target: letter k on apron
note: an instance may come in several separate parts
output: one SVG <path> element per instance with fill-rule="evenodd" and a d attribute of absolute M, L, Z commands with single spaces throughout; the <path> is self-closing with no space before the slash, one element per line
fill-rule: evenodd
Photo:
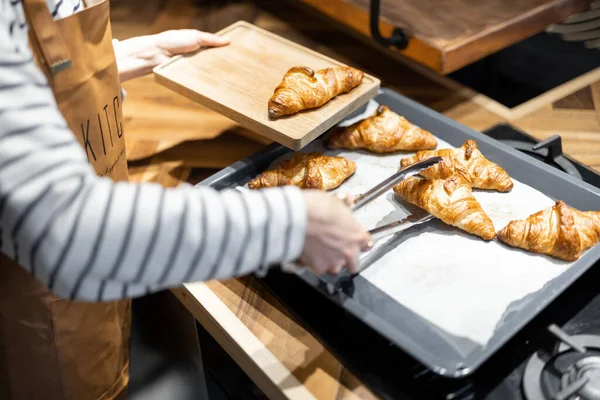
<path fill-rule="evenodd" d="M 131 300 L 97 303 L 78 302 L 60 298 L 49 291 L 23 268 L 0 253 L 0 400 L 107 400 L 124 398 L 129 376 L 129 347 L 131 308 Z M 117 66 L 113 49 L 108 0 L 88 4 L 82 11 L 55 22 L 45 0 L 22 0 L 29 27 L 29 37 L 35 60 L 46 76 L 55 96 L 59 109 L 87 155 L 89 161 L 98 175 L 108 176 L 115 180 L 127 180 L 128 176 L 122 122 L 122 103 Z"/>

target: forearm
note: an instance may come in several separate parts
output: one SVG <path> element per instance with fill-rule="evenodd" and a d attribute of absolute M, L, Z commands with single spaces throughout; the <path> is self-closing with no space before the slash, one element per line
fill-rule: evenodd
<path fill-rule="evenodd" d="M 181 54 L 188 54 L 197 50 L 204 46 L 210 47 L 227 45 L 229 41 L 224 37 L 191 29 L 182 29 L 162 32 L 158 34 L 136 37 L 121 41 L 113 42 L 120 76 L 121 82 L 148 74 L 158 65 L 168 61 L 174 56 Z"/>
<path fill-rule="evenodd" d="M 34 275 L 58 294 L 67 297 L 89 300 L 108 300 L 143 295 L 150 291 L 178 285 L 185 282 L 227 278 L 248 274 L 263 266 L 284 260 L 296 259 L 301 251 L 304 235 L 304 213 L 301 198 L 292 191 L 277 190 L 247 195 L 233 193 L 222 195 L 211 189 L 195 189 L 187 185 L 174 189 L 165 189 L 157 185 L 147 184 L 138 185 L 115 184 L 106 179 L 99 182 L 92 176 L 89 181 L 83 183 L 75 176 L 60 192 L 56 191 L 34 209 L 23 225 L 6 243 L 15 242 L 19 244 L 16 251 L 11 254 L 9 245 L 5 251 L 30 269 Z M 18 195 L 13 204 L 33 204 L 30 200 Z M 8 222 L 9 231 L 13 231 L 15 225 Z M 23 213 L 18 211 L 13 214 L 18 218 Z M 40 185 L 39 192 L 45 191 Z"/>
<path fill-rule="evenodd" d="M 147 292 L 191 281 L 231 277 L 249 273 L 261 266 L 297 258 L 303 246 L 306 224 L 306 212 L 302 192 L 296 188 L 276 189 L 245 194 L 235 192 L 221 194 L 209 188 L 197 189 L 188 185 L 168 190 L 155 184 L 114 183 L 110 179 L 97 177 L 86 159 L 85 154 L 59 112 L 44 77 L 27 54 L 17 53 L 4 46 L 0 32 L 0 206 L 1 250 L 22 265 L 58 295 L 87 300 L 109 300 L 141 295 Z"/>
<path fill-rule="evenodd" d="M 113 40 L 113 44 L 121 83 L 149 74 L 159 62 L 156 58 L 156 53 L 151 50 L 152 36 L 141 36 L 135 38 L 123 40 Z"/>

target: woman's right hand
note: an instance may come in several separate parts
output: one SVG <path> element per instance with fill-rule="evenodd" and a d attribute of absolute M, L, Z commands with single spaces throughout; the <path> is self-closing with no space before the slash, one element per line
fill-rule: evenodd
<path fill-rule="evenodd" d="M 316 274 L 321 275 L 325 273 L 338 274 L 344 266 L 352 273 L 358 272 L 358 254 L 367 247 L 371 237 L 368 233 L 354 217 L 350 208 L 342 199 L 331 194 L 316 190 L 304 190 L 304 194 L 307 210 L 308 218 L 305 242 L 300 258 L 302 264 L 312 269 Z"/>

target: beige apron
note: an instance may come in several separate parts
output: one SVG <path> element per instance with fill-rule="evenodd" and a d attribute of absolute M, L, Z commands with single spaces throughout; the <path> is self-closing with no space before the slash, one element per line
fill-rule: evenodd
<path fill-rule="evenodd" d="M 129 346 L 131 311 L 130 300 L 100 303 L 75 302 L 60 298 L 51 293 L 24 269 L 0 253 L 0 400 L 40 399 L 49 400 L 124 399 L 129 377 Z M 22 0 L 29 27 L 30 44 L 38 64 L 47 77 L 61 111 L 69 126 L 86 152 L 88 158 L 98 175 L 108 176 L 116 180 L 128 180 L 122 119 L 122 103 L 118 73 L 113 47 L 107 0 L 89 6 L 82 11 L 62 20 L 54 21 L 45 0 Z"/>

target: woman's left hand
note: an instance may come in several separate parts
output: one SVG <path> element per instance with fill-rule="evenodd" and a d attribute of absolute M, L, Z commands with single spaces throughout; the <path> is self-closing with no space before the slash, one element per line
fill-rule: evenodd
<path fill-rule="evenodd" d="M 151 72 L 155 67 L 176 55 L 193 52 L 204 46 L 214 47 L 223 46 L 229 44 L 228 40 L 220 36 L 192 29 L 168 30 L 154 35 L 141 36 L 121 41 L 115 43 L 115 53 L 121 82 L 145 75 Z"/>

